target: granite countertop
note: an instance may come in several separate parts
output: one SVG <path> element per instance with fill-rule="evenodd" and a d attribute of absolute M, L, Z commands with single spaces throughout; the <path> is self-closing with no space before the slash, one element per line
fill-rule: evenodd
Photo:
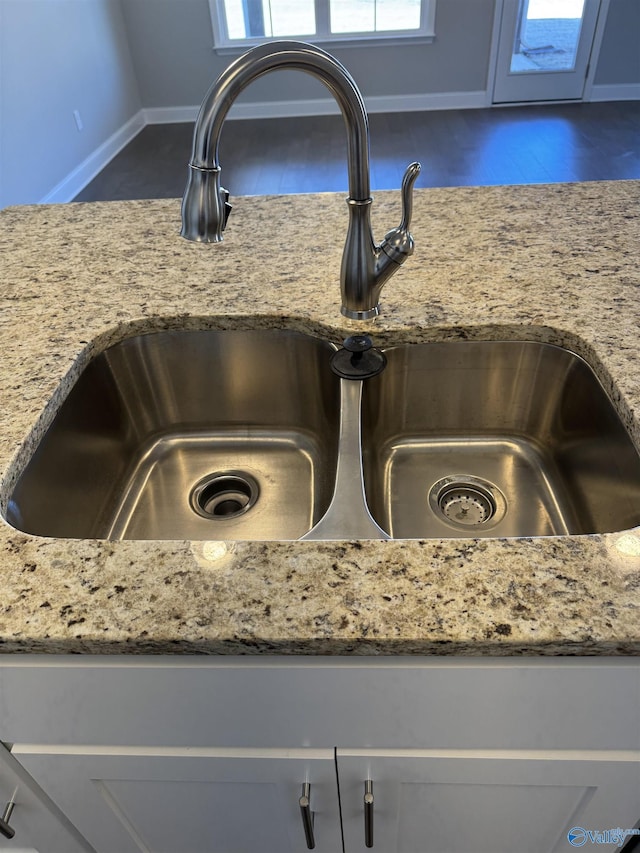
<path fill-rule="evenodd" d="M 11 487 L 75 377 L 94 353 L 129 335 L 146 329 L 289 327 L 338 341 L 355 330 L 367 331 L 380 343 L 460 339 L 529 339 L 567 345 L 589 360 L 613 398 L 636 444 L 640 447 L 640 342 L 640 181 L 539 186 L 433 189 L 416 191 L 413 227 L 417 251 L 382 291 L 382 317 L 362 325 L 341 318 L 338 279 L 347 212 L 343 194 L 237 198 L 223 245 L 190 244 L 178 237 L 180 200 L 143 201 L 12 208 L 0 213 L 1 278 L 0 289 L 0 498 L 4 510 Z M 0 652 L 558 655 L 622 655 L 640 653 L 640 530 L 600 535 L 512 539 L 327 542 L 229 542 L 223 558 L 211 560 L 205 542 L 62 540 L 25 535 L 0 521 Z M 398 193 L 379 192 L 374 200 L 373 219 L 378 239 L 400 219 Z"/>

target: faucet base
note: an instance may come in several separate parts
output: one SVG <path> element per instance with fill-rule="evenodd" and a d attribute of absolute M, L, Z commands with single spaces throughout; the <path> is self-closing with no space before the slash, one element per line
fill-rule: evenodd
<path fill-rule="evenodd" d="M 352 320 L 356 320 L 360 321 L 372 319 L 376 317 L 380 314 L 380 308 L 378 304 L 374 308 L 364 311 L 357 311 L 348 309 L 344 306 L 341 307 L 341 314 L 347 318 Z"/>

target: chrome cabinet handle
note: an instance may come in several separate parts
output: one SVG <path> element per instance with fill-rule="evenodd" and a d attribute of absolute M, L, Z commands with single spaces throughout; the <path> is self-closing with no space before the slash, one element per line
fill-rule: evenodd
<path fill-rule="evenodd" d="M 315 848 L 314 831 L 314 816 L 310 804 L 310 784 L 306 781 L 302 787 L 302 795 L 299 799 L 299 803 L 307 847 L 310 851 Z"/>
<path fill-rule="evenodd" d="M 374 827 L 374 797 L 372 787 L 372 780 L 366 780 L 364 784 L 365 785 L 364 804 L 365 843 L 366 848 L 372 848 L 374 845 L 373 835 Z"/>
<path fill-rule="evenodd" d="M 9 824 L 12 813 L 16 803 L 12 800 L 6 806 L 2 817 L 0 820 L 0 833 L 5 837 L 9 839 L 13 838 L 15 834 L 15 831 Z"/>

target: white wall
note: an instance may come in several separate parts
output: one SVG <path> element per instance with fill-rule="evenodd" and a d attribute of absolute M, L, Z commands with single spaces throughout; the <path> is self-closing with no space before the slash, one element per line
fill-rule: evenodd
<path fill-rule="evenodd" d="M 96 157 L 96 151 L 118 147 L 135 133 L 135 122 L 142 126 L 140 111 L 141 103 L 125 30 L 120 0 L 0 0 L 0 206 L 39 202 L 43 200 L 66 200 L 74 195 L 91 176 L 92 165 L 99 170 L 104 164 L 104 157 Z M 77 130 L 73 110 L 79 110 L 84 126 L 82 131 Z"/>
<path fill-rule="evenodd" d="M 610 0 L 609 10 L 594 81 L 595 85 L 623 85 L 640 84 L 640 2 L 636 0 Z"/>

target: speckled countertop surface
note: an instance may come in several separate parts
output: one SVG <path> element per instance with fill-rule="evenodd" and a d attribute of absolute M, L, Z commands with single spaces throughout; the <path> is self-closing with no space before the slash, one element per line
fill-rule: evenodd
<path fill-rule="evenodd" d="M 338 278 L 347 214 L 342 194 L 237 200 L 222 246 L 189 244 L 178 236 L 180 202 L 175 200 L 13 208 L 0 213 L 0 466 L 2 507 L 31 449 L 50 421 L 70 384 L 92 354 L 139 330 L 168 328 L 291 327 L 338 341 L 354 329 L 370 331 L 379 342 L 506 338 L 542 340 L 571 346 L 593 365 L 639 444 L 640 397 L 640 182 L 417 190 L 413 226 L 417 252 L 383 290 L 382 317 L 366 325 L 341 319 Z M 49 539 L 22 534 L 0 521 L 0 652 L 375 654 L 532 654 L 611 655 L 640 653 L 640 531 L 542 539 L 233 543 L 222 560 L 208 561 L 201 542 L 82 541 Z M 374 198 L 373 219 L 378 240 L 399 218 L 398 194 L 380 192 Z"/>

